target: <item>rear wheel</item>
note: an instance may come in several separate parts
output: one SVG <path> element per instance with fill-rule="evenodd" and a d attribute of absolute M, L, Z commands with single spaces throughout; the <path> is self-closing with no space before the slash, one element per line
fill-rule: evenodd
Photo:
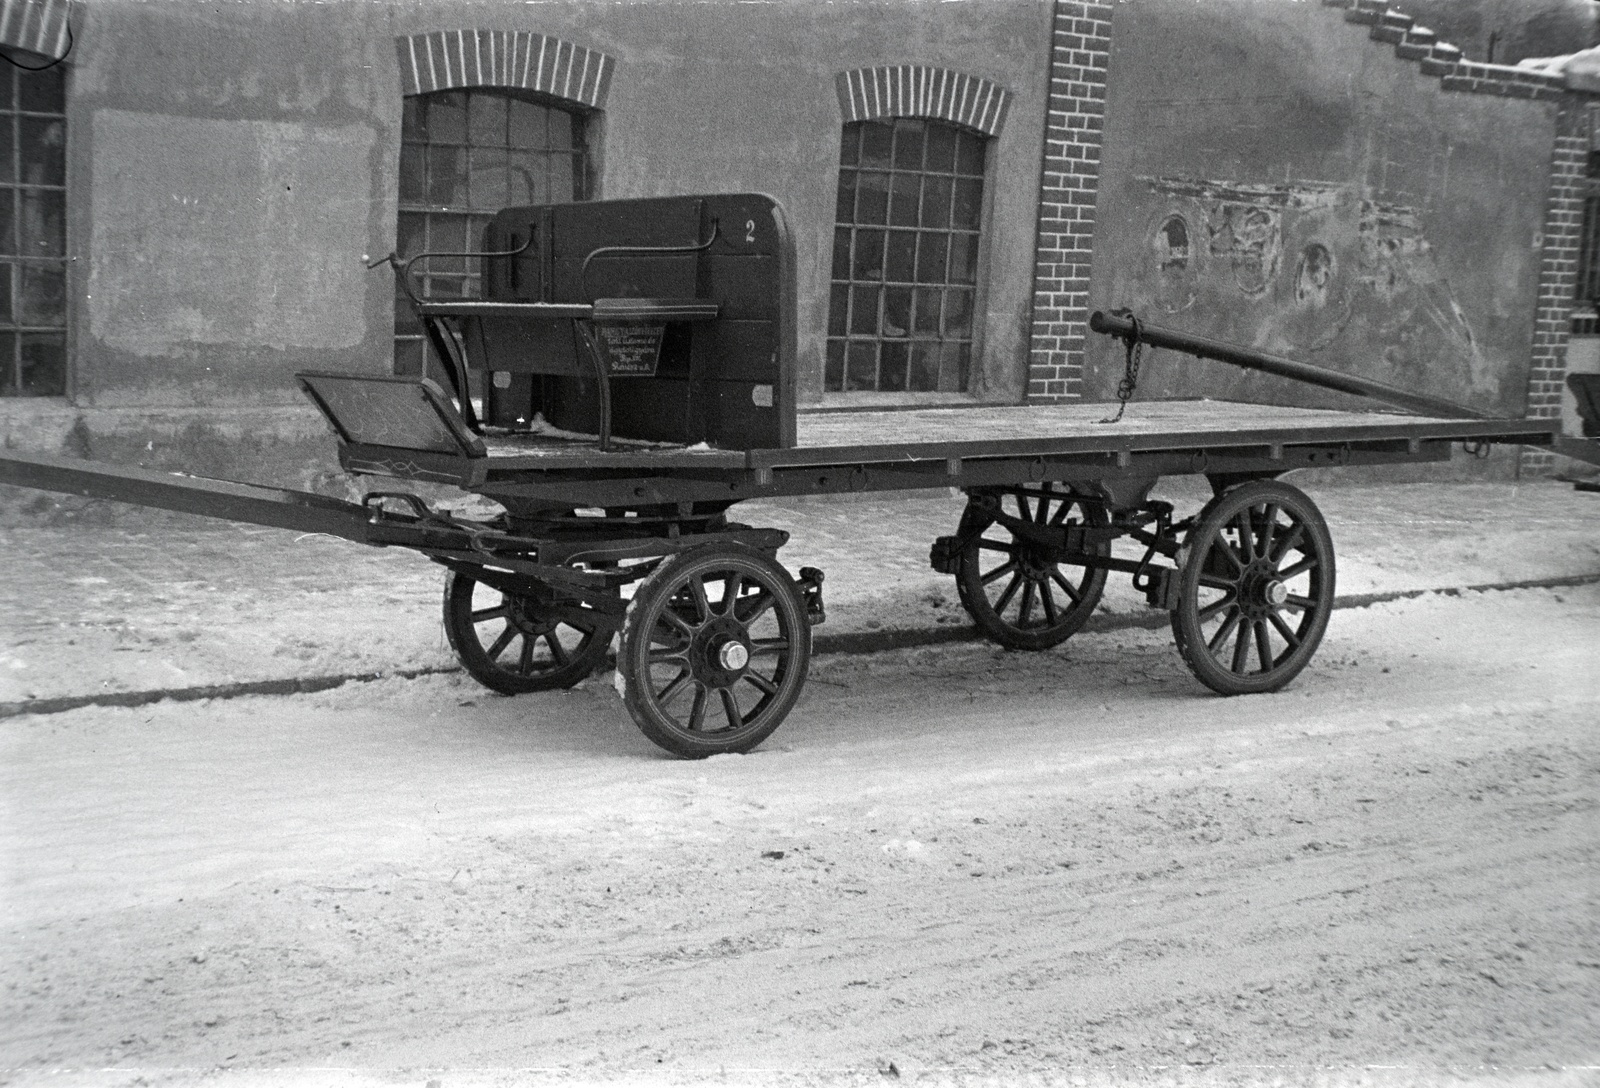
<path fill-rule="evenodd" d="M 1059 644 L 1080 629 L 1093 612 L 1104 589 L 1107 570 L 1057 561 L 1057 549 L 1027 538 L 1022 530 L 1005 525 L 991 509 L 971 502 L 963 515 L 957 538 L 967 541 L 956 572 L 960 600 L 977 625 L 993 640 L 1013 649 L 1042 650 Z M 999 497 L 999 515 L 1041 530 L 1058 530 L 1072 526 L 1103 528 L 1109 520 L 1099 504 L 1086 504 L 1072 492 L 1048 484 L 1039 488 L 1005 493 Z M 1092 555 L 1109 554 L 1109 541 L 1085 548 Z"/>
<path fill-rule="evenodd" d="M 809 662 L 810 630 L 804 605 L 785 569 L 763 553 L 734 546 L 709 546 L 669 558 L 641 584 L 630 603 L 618 665 L 624 679 L 624 704 L 643 733 L 662 748 L 691 759 L 753 749 L 780 725 L 800 695 Z"/>
<path fill-rule="evenodd" d="M 1335 570 L 1333 546 L 1326 524 L 1311 499 L 1298 489 L 1276 481 L 1253 481 L 1228 492 L 1210 504 L 1187 535 L 1182 549 L 1178 604 L 1171 614 L 1176 645 L 1196 678 L 1213 690 L 1228 695 L 1277 691 L 1308 665 L 1322 639 L 1334 601 Z"/>
<path fill-rule="evenodd" d="M 453 570 L 445 577 L 444 622 L 448 641 L 464 668 L 483 685 L 508 695 L 571 687 L 591 674 L 604 661 L 610 642 L 608 631 L 575 602 L 563 601 L 547 586 L 525 595 L 508 594 Z"/>

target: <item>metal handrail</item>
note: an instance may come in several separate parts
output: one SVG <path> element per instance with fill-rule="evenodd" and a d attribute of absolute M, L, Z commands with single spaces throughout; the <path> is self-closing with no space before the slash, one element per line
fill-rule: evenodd
<path fill-rule="evenodd" d="M 424 304 L 426 300 L 412 288 L 412 266 L 422 260 L 435 257 L 490 258 L 501 258 L 521 256 L 531 248 L 537 235 L 537 229 L 530 230 L 528 238 L 518 249 L 503 251 L 427 251 L 416 254 L 402 261 L 393 249 L 385 257 L 367 263 L 367 268 L 372 269 L 384 264 L 390 265 L 399 276 L 401 285 L 409 300 L 415 304 Z"/>
<path fill-rule="evenodd" d="M 639 254 L 658 254 L 693 253 L 708 250 L 719 238 L 720 226 L 719 220 L 713 216 L 711 223 L 711 233 L 708 239 L 684 246 L 614 246 L 600 247 L 587 254 L 580 269 L 580 292 L 583 297 L 591 297 L 587 283 L 587 278 L 591 262 L 601 256 L 620 253 Z"/>

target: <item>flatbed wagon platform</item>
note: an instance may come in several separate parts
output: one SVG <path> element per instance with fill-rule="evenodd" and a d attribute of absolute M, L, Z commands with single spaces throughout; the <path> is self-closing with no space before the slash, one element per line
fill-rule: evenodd
<path fill-rule="evenodd" d="M 1443 419 L 1383 412 L 1309 409 L 1211 400 L 1140 402 L 1113 424 L 1103 403 L 798 412 L 795 445 L 791 448 L 736 450 L 624 442 L 602 451 L 595 437 L 531 433 L 482 435 L 482 453 L 406 451 L 415 477 L 450 483 L 514 502 L 534 500 L 574 501 L 577 483 L 585 505 L 653 503 L 982 485 L 1008 482 L 1180 474 L 1279 473 L 1299 468 L 1448 460 L 1453 443 L 1550 445 L 1555 436 L 1548 420 Z M 397 475 L 395 450 L 354 445 L 345 450 L 346 468 L 377 464 Z"/>
<path fill-rule="evenodd" d="M 807 466 L 997 459 L 1061 454 L 1114 460 L 1137 453 L 1181 453 L 1248 448 L 1272 457 L 1300 446 L 1340 444 L 1392 451 L 1394 443 L 1511 442 L 1547 445 L 1551 431 L 1550 421 L 1436 419 L 1391 413 L 1312 409 L 1210 400 L 1143 402 L 1114 424 L 1107 421 L 1107 405 L 1090 403 L 1010 406 L 957 406 L 919 409 L 798 411 L 796 445 L 788 449 L 725 450 L 639 443 L 602 452 L 593 437 L 530 434 L 486 436 L 481 480 L 502 479 L 519 472 L 639 468 L 668 472 L 709 468 L 758 472 Z"/>

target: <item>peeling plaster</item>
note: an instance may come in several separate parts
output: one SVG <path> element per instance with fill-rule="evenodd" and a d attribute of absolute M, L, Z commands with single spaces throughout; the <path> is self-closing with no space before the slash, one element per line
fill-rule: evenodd
<path fill-rule="evenodd" d="M 1264 307 L 1269 311 L 1256 317 L 1258 347 L 1303 352 L 1320 352 L 1342 339 L 1378 342 L 1386 368 L 1416 388 L 1437 384 L 1439 363 L 1444 359 L 1472 392 L 1493 393 L 1494 383 L 1466 313 L 1441 268 L 1417 207 L 1374 199 L 1367 188 L 1309 180 L 1260 185 L 1224 180 L 1171 177 L 1140 177 L 1157 202 L 1155 216 L 1162 225 L 1151 239 L 1157 265 L 1140 276 L 1157 307 L 1169 313 L 1191 306 L 1197 297 L 1209 297 L 1222 305 Z M 1204 235 L 1204 268 L 1186 260 L 1180 289 L 1170 261 L 1161 261 L 1167 224 L 1176 219 Z"/>

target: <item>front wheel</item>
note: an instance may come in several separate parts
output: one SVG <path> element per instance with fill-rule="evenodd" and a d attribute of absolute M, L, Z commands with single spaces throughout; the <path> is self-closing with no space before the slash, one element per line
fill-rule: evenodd
<path fill-rule="evenodd" d="M 689 758 L 749 751 L 767 738 L 781 723 L 798 698 L 805 679 L 810 653 L 810 627 L 802 601 L 785 569 L 763 553 L 736 546 L 711 546 L 679 554 L 663 562 L 638 588 L 629 606 L 618 665 L 624 679 L 624 704 L 643 733 L 666 751 Z"/>
<path fill-rule="evenodd" d="M 588 677 L 604 660 L 610 644 L 610 628 L 598 622 L 593 612 L 573 602 L 561 602 L 553 590 L 542 586 L 525 595 L 508 594 L 453 570 L 446 576 L 443 611 L 447 639 L 464 668 L 478 681 L 493 690 L 510 695 L 570 687 Z"/>
<path fill-rule="evenodd" d="M 1283 687 L 1308 664 L 1323 636 L 1334 602 L 1335 568 L 1333 547 L 1326 524 L 1311 499 L 1296 488 L 1276 481 L 1254 481 L 1227 492 L 1208 506 L 1186 537 L 1181 554 L 1178 603 L 1170 616 L 1177 646 L 1192 672 L 1208 688 L 1225 695 L 1270 692 Z"/>

